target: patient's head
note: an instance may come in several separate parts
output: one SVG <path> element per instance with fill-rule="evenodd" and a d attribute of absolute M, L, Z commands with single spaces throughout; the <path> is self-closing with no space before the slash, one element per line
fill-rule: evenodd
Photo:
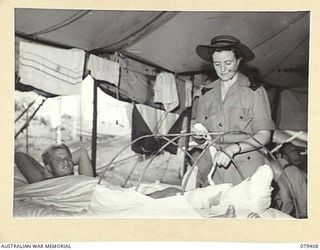
<path fill-rule="evenodd" d="M 50 168 L 54 177 L 60 177 L 74 174 L 74 168 L 72 160 L 72 155 L 70 150 L 69 147 L 63 144 L 59 144 L 57 145 L 52 145 L 50 146 L 43 152 L 42 157 L 43 162 L 45 166 Z"/>
<path fill-rule="evenodd" d="M 289 143 L 284 143 L 282 147 L 279 151 L 287 161 L 291 164 L 298 166 L 302 163 L 302 159 L 299 148 L 294 145 L 295 144 Z"/>

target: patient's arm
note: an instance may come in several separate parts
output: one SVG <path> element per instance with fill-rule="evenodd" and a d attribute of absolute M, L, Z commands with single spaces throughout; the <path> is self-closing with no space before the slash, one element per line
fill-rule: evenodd
<path fill-rule="evenodd" d="M 29 183 L 33 183 L 41 181 L 46 179 L 43 173 L 42 172 L 43 167 L 32 157 L 27 154 L 20 152 L 15 152 L 15 162 L 17 166 L 22 173 L 28 181 Z"/>
<path fill-rule="evenodd" d="M 74 166 L 75 165 L 79 165 L 79 174 L 82 175 L 92 176 L 93 178 L 93 169 L 92 164 L 87 151 L 84 147 L 80 147 L 79 149 L 72 153 L 72 158 Z"/>

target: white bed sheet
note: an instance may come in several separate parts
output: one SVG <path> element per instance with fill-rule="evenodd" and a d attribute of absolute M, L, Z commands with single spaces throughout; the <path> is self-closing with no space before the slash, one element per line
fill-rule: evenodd
<path fill-rule="evenodd" d="M 204 209 L 200 210 L 193 207 L 188 201 L 187 196 L 178 195 L 160 199 L 154 199 L 137 192 L 132 189 L 128 189 L 112 186 L 105 183 L 98 185 L 98 179 L 90 177 L 79 175 L 77 176 L 69 176 L 47 180 L 36 183 L 24 185 L 20 185 L 15 188 L 13 216 L 17 218 L 66 217 L 94 217 L 117 218 L 141 218 L 182 219 L 199 219 L 208 217 L 210 211 Z M 268 209 L 259 215 L 263 218 L 283 218 L 288 219 L 292 217 L 274 209 Z M 245 218 L 250 211 L 244 211 L 237 209 L 237 218 Z"/>

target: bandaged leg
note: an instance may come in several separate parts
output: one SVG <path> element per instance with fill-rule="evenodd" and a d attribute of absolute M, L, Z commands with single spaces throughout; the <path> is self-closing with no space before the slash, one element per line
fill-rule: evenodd
<path fill-rule="evenodd" d="M 255 213 L 261 213 L 265 211 L 270 205 L 271 201 L 271 195 L 272 189 L 271 184 L 273 177 L 273 173 L 271 169 L 268 165 L 264 165 L 259 167 L 252 177 L 248 178 L 241 183 L 235 186 L 231 189 L 223 193 L 221 197 L 221 202 L 220 206 L 226 207 L 232 203 L 236 208 L 243 208 Z"/>
<path fill-rule="evenodd" d="M 215 217 L 225 217 L 234 218 L 237 210 L 237 212 L 244 211 L 249 212 L 244 216 L 251 215 L 247 218 L 257 218 L 259 213 L 263 213 L 270 205 L 271 200 L 270 196 L 272 191 L 271 184 L 273 177 L 273 173 L 271 169 L 267 164 L 259 167 L 253 176 L 245 180 L 241 183 L 235 186 L 229 183 L 220 184 L 213 186 L 208 186 L 204 188 L 200 188 L 186 193 L 185 196 L 186 200 L 196 209 L 204 209 L 211 208 L 211 214 Z"/>

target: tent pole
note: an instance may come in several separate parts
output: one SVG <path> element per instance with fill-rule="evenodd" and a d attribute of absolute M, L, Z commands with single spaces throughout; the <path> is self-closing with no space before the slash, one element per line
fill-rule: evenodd
<path fill-rule="evenodd" d="M 28 127 L 26 127 L 26 154 L 29 154 L 28 140 L 29 132 L 28 134 L 29 130 L 28 132 Z M 26 121 L 30 120 L 29 119 L 28 108 L 26 111 Z"/>
<path fill-rule="evenodd" d="M 93 169 L 94 178 L 96 175 L 96 159 L 97 141 L 97 97 L 98 99 L 97 90 L 97 85 L 96 81 L 94 81 L 93 88 L 93 114 L 92 133 L 92 152 L 91 158 Z"/>
<path fill-rule="evenodd" d="M 193 101 L 194 83 L 194 78 L 193 76 L 191 77 L 192 83 L 192 89 L 191 94 L 192 100 L 190 109 L 187 113 L 187 133 L 190 133 L 191 129 L 192 114 L 193 106 Z M 188 157 L 186 153 L 185 152 L 184 158 L 182 172 L 182 176 L 186 173 L 188 164 L 187 156 Z M 190 140 L 190 136 L 187 136 L 185 142 L 185 148 L 187 152 L 188 150 Z"/>
<path fill-rule="evenodd" d="M 82 110 L 83 112 L 82 104 L 83 106 L 82 99 L 83 93 L 81 93 L 79 102 L 80 102 L 80 116 L 79 123 L 80 121 L 79 128 L 79 139 L 81 143 L 83 141 L 82 130 Z M 86 77 L 88 75 L 87 68 L 88 60 L 90 55 L 86 50 L 85 52 L 85 56 L 83 69 L 82 82 Z M 81 92 L 83 91 L 83 88 L 81 88 Z"/>

